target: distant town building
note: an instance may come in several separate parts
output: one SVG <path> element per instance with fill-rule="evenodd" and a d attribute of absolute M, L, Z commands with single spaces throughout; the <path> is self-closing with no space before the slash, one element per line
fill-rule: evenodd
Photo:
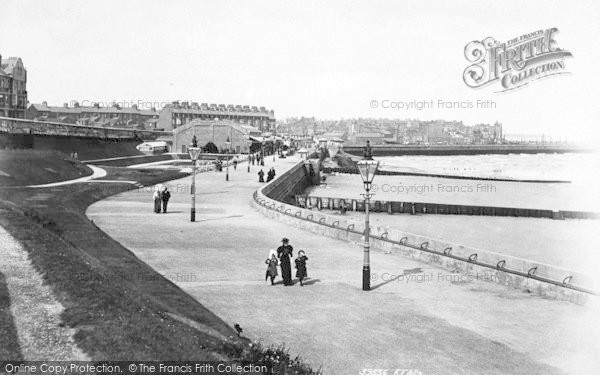
<path fill-rule="evenodd" d="M 357 133 L 350 136 L 350 141 L 355 144 L 366 144 L 367 139 L 371 145 L 380 145 L 384 144 L 384 134 L 377 132 L 371 133 Z"/>
<path fill-rule="evenodd" d="M 158 122 L 161 129 L 168 130 L 175 129 L 197 119 L 202 120 L 227 120 L 236 123 L 249 125 L 259 129 L 260 132 L 271 132 L 275 131 L 275 125 L 276 121 L 273 110 L 268 110 L 264 107 L 234 105 L 198 103 L 194 102 L 174 102 L 164 107 L 161 111 Z"/>
<path fill-rule="evenodd" d="M 91 106 L 81 106 L 75 101 L 71 107 L 66 103 L 62 106 L 49 106 L 45 101 L 41 104 L 31 104 L 27 110 L 27 118 L 32 120 L 58 122 L 88 126 L 135 128 L 139 129 L 156 130 L 158 121 L 159 113 L 154 110 L 146 110 L 140 109 L 135 105 L 129 107 L 123 108 L 117 104 L 109 106 L 100 106 L 99 102 Z"/>
<path fill-rule="evenodd" d="M 173 139 L 172 152 L 186 153 L 195 135 L 197 141 L 198 147 L 204 147 L 207 143 L 212 142 L 221 151 L 227 149 L 226 141 L 231 142 L 230 149 L 232 153 L 247 153 L 250 145 L 249 140 L 260 141 L 261 137 L 261 131 L 254 127 L 229 120 L 203 120 L 197 119 L 176 127 L 173 131 Z"/>
<path fill-rule="evenodd" d="M 25 118 L 27 105 L 27 90 L 26 86 L 27 80 L 27 72 L 20 57 L 10 57 L 4 60 L 0 54 L 0 116 L 19 118 Z"/>

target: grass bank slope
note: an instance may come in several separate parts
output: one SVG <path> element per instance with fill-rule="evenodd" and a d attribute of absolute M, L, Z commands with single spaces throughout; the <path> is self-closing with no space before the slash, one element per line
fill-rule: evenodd
<path fill-rule="evenodd" d="M 166 278 L 140 260 L 127 249 L 100 230 L 85 215 L 86 208 L 93 202 L 114 194 L 134 188 L 132 184 L 107 183 L 84 183 L 40 189 L 0 189 L 0 223 L 28 252 L 32 263 L 65 308 L 61 316 L 62 324 L 76 330 L 75 344 L 93 360 L 231 360 L 243 363 L 265 364 L 273 368 L 273 373 L 314 374 L 299 360 L 290 356 L 284 348 L 264 348 L 238 336 L 232 326 L 233 322 L 226 323 Z M 134 180 L 146 186 L 185 176 L 179 172 L 107 167 L 108 179 Z M 10 347 L 10 340 L 4 340 L 0 347 L 0 353 L 18 353 L 18 348 Z M 151 194 L 141 188 L 140 194 Z"/>
<path fill-rule="evenodd" d="M 68 156 L 58 151 L 46 150 L 0 150 L 0 186 L 15 186 L 43 184 L 73 179 L 87 176 L 92 174 L 92 170 L 86 166 L 72 159 Z"/>

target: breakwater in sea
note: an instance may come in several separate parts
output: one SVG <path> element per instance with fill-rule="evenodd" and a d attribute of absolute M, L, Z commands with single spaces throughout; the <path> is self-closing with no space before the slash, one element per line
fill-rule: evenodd
<path fill-rule="evenodd" d="M 492 145 L 376 145 L 372 146 L 372 150 L 373 156 L 390 156 L 413 155 L 471 155 L 494 154 L 526 154 L 549 153 L 567 153 L 590 152 L 590 150 L 570 144 L 494 144 Z M 363 152 L 363 146 L 344 145 L 344 152 L 356 156 L 362 156 Z"/>

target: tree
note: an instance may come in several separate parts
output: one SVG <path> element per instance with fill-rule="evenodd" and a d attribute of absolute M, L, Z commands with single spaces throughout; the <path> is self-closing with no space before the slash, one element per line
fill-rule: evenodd
<path fill-rule="evenodd" d="M 209 141 L 203 148 L 203 152 L 208 153 L 219 153 L 218 147 L 212 142 Z"/>

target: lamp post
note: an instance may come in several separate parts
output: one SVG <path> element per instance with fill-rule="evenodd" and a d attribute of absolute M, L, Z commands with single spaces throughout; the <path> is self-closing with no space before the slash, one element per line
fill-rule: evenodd
<path fill-rule="evenodd" d="M 229 153 L 231 144 L 230 139 L 229 137 L 228 137 L 225 143 L 226 149 L 226 181 L 229 181 Z"/>
<path fill-rule="evenodd" d="M 248 149 L 247 169 L 247 172 L 250 173 L 250 161 L 251 151 L 251 147 L 253 143 L 252 140 L 248 139 L 247 141 Z"/>
<path fill-rule="evenodd" d="M 198 157 L 202 149 L 195 147 L 189 147 L 188 151 L 192 160 L 192 173 L 191 196 L 191 202 L 190 221 L 195 223 L 195 185 L 196 165 Z"/>
<path fill-rule="evenodd" d="M 370 199 L 374 194 L 370 193 L 372 181 L 377 171 L 379 162 L 372 160 L 360 160 L 357 164 L 364 186 L 366 193 L 362 194 L 365 198 L 365 230 L 364 235 L 365 239 L 364 248 L 363 279 L 363 290 L 366 291 L 370 290 L 370 282 L 371 278 L 370 269 L 370 235 L 369 212 Z"/>

